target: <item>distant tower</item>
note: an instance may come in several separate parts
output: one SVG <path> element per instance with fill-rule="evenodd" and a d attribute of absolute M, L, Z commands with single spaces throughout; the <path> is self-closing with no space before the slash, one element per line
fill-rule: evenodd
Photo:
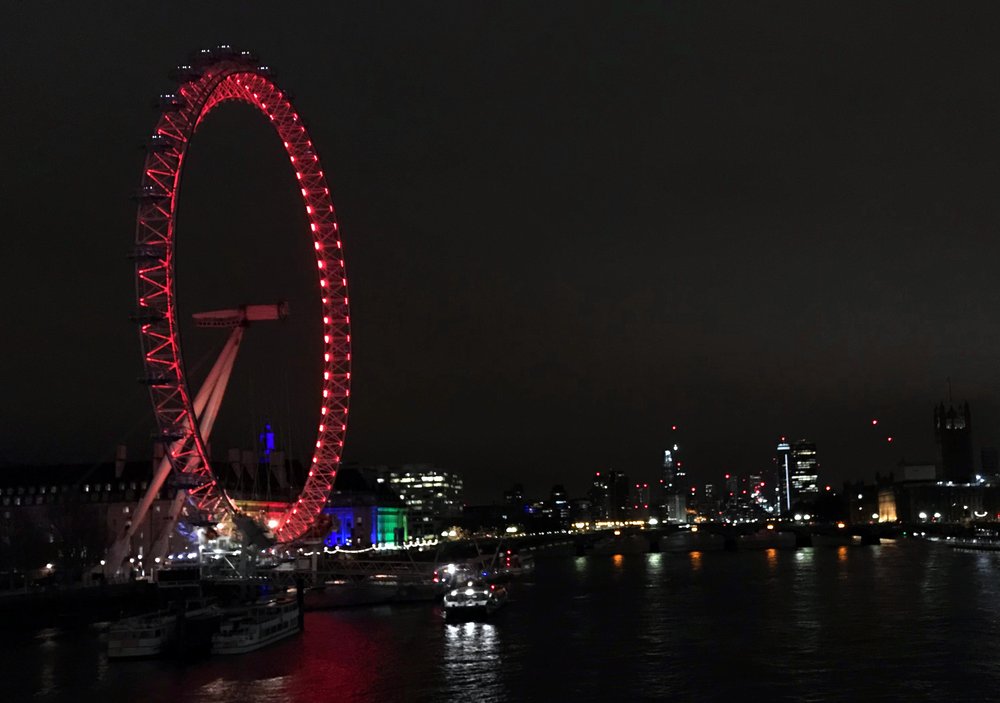
<path fill-rule="evenodd" d="M 607 472 L 608 499 L 609 509 L 608 519 L 619 521 L 626 520 L 629 514 L 629 507 L 630 487 L 627 475 L 622 472 L 612 470 Z"/>
<path fill-rule="evenodd" d="M 609 478 L 606 472 L 597 471 L 594 475 L 592 485 L 588 493 L 588 497 L 591 504 L 591 518 L 594 522 L 608 520 L 610 511 Z"/>
<path fill-rule="evenodd" d="M 971 414 L 968 401 L 957 408 L 950 406 L 946 409 L 944 403 L 939 404 L 934 413 L 935 436 L 939 452 L 939 463 L 942 480 L 958 483 L 968 483 L 972 481 L 975 471 L 973 455 L 971 431 Z"/>
<path fill-rule="evenodd" d="M 793 465 L 791 455 L 791 446 L 787 441 L 785 437 L 781 437 L 777 446 L 775 459 L 776 489 L 776 503 L 778 515 L 786 515 L 790 512 L 792 503 L 791 482 Z"/>
<path fill-rule="evenodd" d="M 791 449 L 792 466 L 791 485 L 791 490 L 793 502 L 797 500 L 814 500 L 819 494 L 818 476 L 819 466 L 817 455 L 816 445 L 808 440 L 800 440 L 793 443 Z"/>
<path fill-rule="evenodd" d="M 679 448 L 677 444 L 673 444 L 671 449 L 664 450 L 662 478 L 664 489 L 664 502 L 663 511 L 667 520 L 672 523 L 685 523 L 687 519 L 687 500 L 688 494 L 686 472 L 683 467 L 683 463 L 678 458 Z"/>

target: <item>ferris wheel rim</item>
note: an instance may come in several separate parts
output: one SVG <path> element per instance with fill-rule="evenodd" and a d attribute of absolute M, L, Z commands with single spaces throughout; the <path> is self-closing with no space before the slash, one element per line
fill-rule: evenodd
<path fill-rule="evenodd" d="M 350 389 L 350 326 L 349 301 L 342 245 L 330 190 L 316 149 L 306 128 L 287 95 L 272 79 L 268 68 L 259 66 L 251 55 L 224 47 L 224 53 L 203 52 L 196 65 L 179 67 L 179 90 L 159 98 L 160 116 L 150 138 L 139 190 L 136 230 L 136 298 L 144 365 L 158 427 L 158 439 L 164 442 L 174 472 L 183 474 L 193 482 L 189 497 L 199 512 L 213 518 L 239 511 L 214 474 L 198 424 L 184 364 L 178 322 L 175 267 L 176 217 L 181 177 L 189 144 L 204 118 L 220 104 L 233 101 L 250 105 L 270 121 L 283 145 L 297 179 L 316 258 L 317 279 L 322 311 L 323 351 L 320 415 L 315 446 L 302 492 L 282 515 L 274 532 L 279 542 L 293 541 L 309 529 L 324 506 L 341 461 L 346 431 Z"/>

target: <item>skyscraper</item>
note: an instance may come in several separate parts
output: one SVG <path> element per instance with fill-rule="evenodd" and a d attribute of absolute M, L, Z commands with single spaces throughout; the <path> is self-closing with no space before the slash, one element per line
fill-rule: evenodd
<path fill-rule="evenodd" d="M 627 519 L 630 513 L 629 506 L 629 498 L 630 490 L 629 481 L 627 475 L 622 472 L 612 470 L 608 472 L 609 519 L 617 521 L 623 521 Z"/>
<path fill-rule="evenodd" d="M 600 521 L 607 520 L 610 512 L 609 493 L 608 477 L 606 472 L 597 471 L 594 475 L 591 487 L 588 493 L 588 496 L 591 507 L 591 519 L 594 521 Z"/>
<path fill-rule="evenodd" d="M 939 452 L 939 462 L 942 480 L 958 483 L 968 483 L 972 481 L 975 474 L 971 433 L 971 413 L 967 401 L 956 409 L 953 405 L 946 408 L 942 402 L 934 411 L 935 436 Z"/>
<path fill-rule="evenodd" d="M 791 447 L 785 437 L 781 437 L 777 446 L 775 461 L 775 477 L 777 514 L 785 516 L 790 512 L 792 503 L 791 481 L 793 466 L 791 454 Z"/>
<path fill-rule="evenodd" d="M 687 497 L 688 497 L 686 472 L 683 467 L 683 463 L 678 458 L 679 447 L 675 442 L 670 449 L 664 450 L 662 480 L 664 486 L 663 499 L 663 514 L 669 522 L 678 523 L 683 523 L 687 521 Z"/>
<path fill-rule="evenodd" d="M 800 440 L 793 443 L 791 449 L 792 466 L 791 485 L 792 503 L 803 500 L 814 500 L 819 494 L 818 476 L 819 466 L 817 455 L 816 445 L 808 440 Z"/>
<path fill-rule="evenodd" d="M 629 512 L 629 485 L 628 478 L 624 473 L 612 470 L 596 471 L 588 496 L 591 503 L 594 520 L 613 520 L 618 521 L 625 520 Z"/>

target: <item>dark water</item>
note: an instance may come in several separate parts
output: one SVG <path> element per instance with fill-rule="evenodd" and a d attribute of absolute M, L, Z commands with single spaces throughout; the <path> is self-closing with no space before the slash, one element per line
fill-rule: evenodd
<path fill-rule="evenodd" d="M 516 585 L 512 604 L 488 623 L 444 624 L 435 605 L 309 613 L 304 635 L 253 654 L 184 666 L 161 661 L 108 663 L 96 631 L 5 633 L 0 649 L 2 701 L 116 701 L 253 703 L 267 701 L 575 700 L 579 701 L 663 699 L 698 700 L 994 700 L 1000 698 L 1000 554 L 952 551 L 940 546 L 906 542 L 878 547 L 860 547 L 540 559 L 533 580 Z"/>

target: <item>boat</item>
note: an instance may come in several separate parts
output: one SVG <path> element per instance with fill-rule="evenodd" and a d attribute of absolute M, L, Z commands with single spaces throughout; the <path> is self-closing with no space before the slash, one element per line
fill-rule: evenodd
<path fill-rule="evenodd" d="M 176 602 L 173 608 L 121 619 L 110 626 L 108 632 L 108 657 L 114 659 L 160 657 L 173 648 L 178 650 L 189 645 L 217 624 L 222 611 L 211 599 L 198 598 Z"/>
<path fill-rule="evenodd" d="M 498 610 L 506 603 L 508 594 L 506 588 L 501 584 L 470 580 L 464 585 L 453 589 L 444 596 L 443 607 L 445 618 L 449 620 L 490 616 Z"/>
<path fill-rule="evenodd" d="M 159 656 L 164 653 L 176 630 L 177 615 L 164 611 L 160 612 L 127 618 L 114 622 L 108 629 L 108 657 L 114 659 L 154 657 Z"/>
<path fill-rule="evenodd" d="M 220 628 L 212 638 L 211 653 L 223 655 L 241 654 L 257 650 L 300 632 L 300 611 L 297 602 L 291 599 L 267 601 L 229 611 L 223 618 Z"/>
<path fill-rule="evenodd" d="M 951 539 L 947 542 L 953 549 L 962 550 L 989 551 L 1000 551 L 1000 540 L 988 538 L 981 538 L 980 537 L 967 539 L 959 538 Z"/>
<path fill-rule="evenodd" d="M 526 554 L 513 553 L 509 549 L 504 553 L 498 553 L 498 560 L 497 575 L 510 578 L 517 578 L 532 573 L 535 565 L 533 557 Z"/>

